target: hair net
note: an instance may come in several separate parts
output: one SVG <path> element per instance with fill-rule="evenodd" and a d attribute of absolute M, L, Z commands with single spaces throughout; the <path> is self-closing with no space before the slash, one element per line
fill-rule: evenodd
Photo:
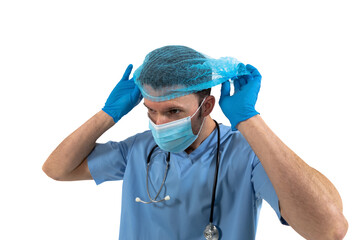
<path fill-rule="evenodd" d="M 146 98 L 152 101 L 164 101 L 179 97 L 213 87 L 228 80 L 232 80 L 240 76 L 249 74 L 244 65 L 234 58 L 230 57 L 226 57 L 215 59 L 206 56 L 190 48 L 183 46 L 166 46 L 154 50 L 147 55 L 143 63 L 134 73 L 134 79 L 142 94 Z"/>

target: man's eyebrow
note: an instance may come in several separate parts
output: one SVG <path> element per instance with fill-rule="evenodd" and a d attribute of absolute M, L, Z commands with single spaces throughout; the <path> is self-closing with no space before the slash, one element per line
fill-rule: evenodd
<path fill-rule="evenodd" d="M 147 107 L 148 109 L 152 109 L 150 108 L 144 103 L 143 103 L 145 107 Z"/>
<path fill-rule="evenodd" d="M 166 110 L 177 109 L 184 109 L 184 107 L 182 105 L 174 104 L 174 106 L 172 106 L 166 107 Z M 147 109 L 153 109 L 151 108 L 144 103 L 143 103 L 145 107 L 149 108 Z"/>

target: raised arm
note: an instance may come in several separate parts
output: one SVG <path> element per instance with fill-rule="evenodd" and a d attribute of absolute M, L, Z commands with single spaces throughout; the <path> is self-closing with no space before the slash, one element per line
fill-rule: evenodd
<path fill-rule="evenodd" d="M 261 76 L 257 69 L 248 64 L 246 67 L 250 74 L 234 80 L 235 93 L 230 97 L 230 87 L 228 82 L 224 83 L 221 90 L 220 105 L 222 110 L 230 121 L 233 129 L 239 130 L 246 139 L 261 162 L 277 194 L 283 218 L 301 235 L 307 239 L 343 239 L 347 231 L 348 226 L 345 218 L 342 213 L 342 201 L 339 194 L 331 182 L 319 172 L 309 166 L 280 140 L 269 128 L 255 110 L 255 105 L 260 88 Z"/>
<path fill-rule="evenodd" d="M 281 214 L 286 221 L 301 235 L 307 239 L 325 240 L 336 239 L 343 239 L 347 231 L 347 222 L 342 212 L 343 211 L 342 200 L 337 190 L 329 180 L 319 172 L 308 165 L 278 138 L 265 123 L 259 115 L 253 117 L 238 124 L 237 128 L 244 136 L 261 162 L 278 196 L 281 209 Z"/>
<path fill-rule="evenodd" d="M 97 139 L 117 122 L 141 101 L 142 97 L 139 90 L 135 84 L 133 79 L 128 80 L 132 69 L 132 65 L 129 65 L 120 81 L 111 93 L 107 100 L 103 109 L 96 114 L 70 135 L 62 141 L 56 149 L 50 155 L 43 165 L 42 169 L 48 176 L 56 180 L 62 181 L 83 180 L 90 180 L 92 178 L 87 165 L 87 157 L 95 146 Z"/>

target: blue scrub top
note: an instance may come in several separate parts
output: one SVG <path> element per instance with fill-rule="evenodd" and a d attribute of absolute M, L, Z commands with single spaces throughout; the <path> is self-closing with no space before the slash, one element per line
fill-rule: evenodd
<path fill-rule="evenodd" d="M 185 152 L 171 153 L 170 166 L 164 186 L 158 199 L 169 195 L 171 199 L 165 202 L 146 204 L 136 202 L 134 198 L 139 197 L 145 201 L 149 201 L 146 188 L 146 161 L 151 149 L 156 145 L 150 130 L 140 133 L 120 142 L 109 142 L 105 144 L 97 144 L 92 152 L 88 157 L 88 166 L 91 174 L 97 185 L 106 181 L 123 180 L 121 218 L 119 239 L 129 240 L 136 239 L 204 239 L 203 232 L 209 221 L 212 192 L 216 161 L 217 139 L 217 130 L 215 129 L 201 144 L 198 148 L 189 154 Z M 232 131 L 230 127 L 220 124 L 220 163 L 214 211 L 214 223 L 220 230 L 220 239 L 230 240 L 235 239 L 255 239 L 257 224 L 263 198 L 270 204 L 283 224 L 287 224 L 280 214 L 277 195 L 261 163 L 245 139 L 239 131 Z M 154 198 L 161 185 L 165 171 L 167 153 L 158 148 L 152 155 L 149 176 L 149 187 L 150 195 Z"/>

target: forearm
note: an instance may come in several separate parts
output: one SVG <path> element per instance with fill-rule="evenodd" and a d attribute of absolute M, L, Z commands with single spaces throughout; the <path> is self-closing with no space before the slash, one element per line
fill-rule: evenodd
<path fill-rule="evenodd" d="M 90 153 L 94 147 L 98 138 L 105 132 L 115 124 L 113 120 L 109 115 L 102 111 L 100 111 L 91 118 L 66 138 L 62 141 L 59 145 L 51 154 L 43 165 L 43 169 L 46 174 L 55 179 L 60 179 L 70 173 L 79 166 Z"/>
<path fill-rule="evenodd" d="M 337 191 L 330 181 L 320 173 L 309 166 L 280 140 L 265 123 L 259 115 L 237 124 L 237 128 L 243 135 L 249 143 L 261 162 L 274 187 L 280 202 L 282 215 L 295 230 L 307 239 L 341 239 L 341 235 L 346 233 L 347 223 L 342 214 L 342 201 Z"/>

